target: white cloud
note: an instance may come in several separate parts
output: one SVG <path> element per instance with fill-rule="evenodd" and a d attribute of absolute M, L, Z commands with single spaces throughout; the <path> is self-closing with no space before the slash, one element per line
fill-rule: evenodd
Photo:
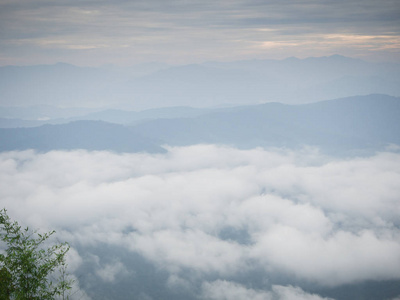
<path fill-rule="evenodd" d="M 231 282 L 218 280 L 210 283 L 204 283 L 202 287 L 202 294 L 204 299 L 217 300 L 240 300 L 245 299 L 264 300 L 268 300 L 273 299 L 271 294 L 268 292 L 256 290 L 248 289 L 242 285 Z"/>
<path fill-rule="evenodd" d="M 200 230 L 189 229 L 180 231 L 167 229 L 157 231 L 150 235 L 135 235 L 131 241 L 132 244 L 131 249 L 138 251 L 150 259 L 159 263 L 164 267 L 171 271 L 175 271 L 177 267 L 182 267 L 194 269 L 203 272 L 210 272 L 217 271 L 223 274 L 229 274 L 237 272 L 244 267 L 245 250 L 235 243 L 223 241 Z"/>
<path fill-rule="evenodd" d="M 96 274 L 104 281 L 107 282 L 114 282 L 116 279 L 118 275 L 125 275 L 129 272 L 128 271 L 125 267 L 120 261 L 117 261 L 112 263 L 106 264 L 96 270 Z"/>
<path fill-rule="evenodd" d="M 319 296 L 315 294 L 310 294 L 304 291 L 300 288 L 299 287 L 287 286 L 278 286 L 276 285 L 272 287 L 273 292 L 277 295 L 279 300 L 324 300 L 322 299 L 329 300 L 333 300 L 330 298 L 324 298 Z"/>
<path fill-rule="evenodd" d="M 279 270 L 285 270 L 290 273 L 294 273 L 300 278 L 304 278 L 321 284 L 334 286 L 350 282 L 354 282 L 371 279 L 381 279 L 400 278 L 400 272 L 398 268 L 400 248 L 399 242 L 390 238 L 378 238 L 373 232 L 368 230 L 355 234 L 349 232 L 339 231 L 327 237 L 306 233 L 294 228 L 279 224 L 274 228 L 265 233 L 257 242 L 253 254 L 256 259 L 274 267 Z"/>
<path fill-rule="evenodd" d="M 372 157 L 341 160 L 322 157 L 314 151 L 295 152 L 278 150 L 271 151 L 260 149 L 244 150 L 208 145 L 170 148 L 168 153 L 160 155 L 75 151 L 38 154 L 31 151 L 0 153 L 0 193 L 1 205 L 7 208 L 11 217 L 33 227 L 45 230 L 56 229 L 58 238 L 83 247 L 101 242 L 136 252 L 170 273 L 172 286 L 182 270 L 190 270 L 201 275 L 213 274 L 222 278 L 245 271 L 251 272 L 255 265 L 267 272 L 276 272 L 290 278 L 330 286 L 369 280 L 400 279 L 400 235 L 398 229 L 400 222 L 400 154 L 382 152 Z M 97 272 L 103 279 L 112 281 L 123 268 L 121 264 L 103 265 Z M 80 265 L 79 257 L 72 265 Z"/>
<path fill-rule="evenodd" d="M 307 293 L 298 287 L 288 286 L 283 286 L 273 285 L 271 291 L 258 290 L 249 288 L 233 282 L 219 280 L 212 282 L 205 282 L 202 287 L 202 298 L 210 300 L 241 300 L 245 299 L 260 300 L 324 300 L 322 299 L 330 300 L 327 298 L 323 298 L 317 295 Z"/>

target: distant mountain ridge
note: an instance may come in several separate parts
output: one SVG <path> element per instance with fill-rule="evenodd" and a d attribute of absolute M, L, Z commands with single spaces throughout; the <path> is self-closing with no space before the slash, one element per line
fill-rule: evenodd
<path fill-rule="evenodd" d="M 79 106 L 116 108 L 120 105 L 129 105 L 134 111 L 164 106 L 181 106 L 204 107 L 223 105 L 244 105 L 275 101 L 293 104 L 305 103 L 350 96 L 380 93 L 400 97 L 400 64 L 373 63 L 336 55 L 328 57 L 299 59 L 293 58 L 282 60 L 259 60 L 224 62 L 208 62 L 200 64 L 173 66 L 156 63 L 125 68 L 107 67 L 80 67 L 61 63 L 53 65 L 31 66 L 22 67 L 12 66 L 0 67 L 0 106 L 23 106 L 45 104 L 67 107 Z"/>
<path fill-rule="evenodd" d="M 35 127 L 47 124 L 65 124 L 73 121 L 84 120 L 102 121 L 119 124 L 126 125 L 152 119 L 164 118 L 193 117 L 208 113 L 216 109 L 206 108 L 202 109 L 189 107 L 171 107 L 152 109 L 141 111 L 129 111 L 118 109 L 95 110 L 91 112 L 92 110 L 75 108 L 76 109 L 63 109 L 45 106 L 34 106 L 36 107 L 20 108 L 16 107 L 8 108 L 0 112 L 0 128 Z M 55 119 L 48 117 L 56 115 Z"/>
<path fill-rule="evenodd" d="M 260 146 L 267 147 L 286 147 L 291 148 L 306 145 L 317 146 L 329 152 L 334 153 L 353 151 L 362 151 L 366 149 L 375 149 L 392 143 L 400 145 L 400 98 L 381 95 L 368 95 L 301 105 L 288 105 L 277 103 L 268 103 L 254 106 L 236 107 L 189 119 L 155 120 L 142 123 L 134 127 L 135 131 L 154 139 L 159 139 L 170 145 L 189 145 L 195 143 L 215 143 L 247 148 Z"/>
<path fill-rule="evenodd" d="M 134 133 L 125 127 L 120 125 L 97 121 L 77 121 L 66 124 L 58 125 L 44 125 L 39 127 L 29 128 L 18 128 L 0 129 L 0 151 L 24 150 L 31 149 L 45 152 L 53 150 L 71 150 L 76 149 L 95 150 L 99 151 L 103 150 L 119 152 L 138 152 L 161 153 L 166 150 L 146 138 Z"/>
<path fill-rule="evenodd" d="M 359 96 L 300 105 L 290 105 L 278 103 L 267 103 L 259 105 L 243 106 L 203 110 L 186 108 L 170 108 L 147 111 L 142 116 L 135 115 L 138 119 L 128 126 L 92 120 L 80 121 L 57 125 L 47 125 L 31 128 L 0 128 L 0 151 L 32 149 L 43 151 L 66 149 L 108 150 L 120 152 L 148 152 L 157 153 L 165 151 L 163 145 L 179 146 L 203 143 L 223 144 L 241 148 L 264 147 L 274 147 L 297 148 L 304 146 L 315 146 L 330 154 L 362 154 L 370 151 L 381 150 L 391 144 L 400 145 L 400 98 L 376 94 L 367 96 Z"/>

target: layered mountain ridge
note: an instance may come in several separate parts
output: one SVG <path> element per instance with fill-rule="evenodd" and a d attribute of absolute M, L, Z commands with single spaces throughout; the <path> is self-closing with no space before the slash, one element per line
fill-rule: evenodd
<path fill-rule="evenodd" d="M 268 103 L 256 105 L 208 109 L 183 108 L 179 107 L 138 112 L 116 111 L 103 111 L 79 117 L 82 120 L 56 125 L 45 125 L 28 128 L 0 128 L 1 151 L 32 149 L 40 151 L 80 149 L 95 150 L 108 150 L 120 152 L 164 152 L 163 145 L 180 146 L 205 143 L 227 145 L 241 148 L 264 147 L 274 147 L 297 148 L 305 146 L 314 146 L 332 154 L 352 153 L 356 154 L 381 149 L 393 144 L 400 145 L 400 98 L 377 94 L 373 95 L 352 97 L 301 105 L 290 105 L 278 103 Z M 104 121 L 107 120 L 120 121 L 120 125 Z M 15 120 L 8 120 L 9 124 L 4 127 L 10 127 Z"/>

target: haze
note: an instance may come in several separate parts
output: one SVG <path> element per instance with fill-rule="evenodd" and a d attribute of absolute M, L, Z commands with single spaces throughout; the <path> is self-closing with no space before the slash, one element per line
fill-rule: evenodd
<path fill-rule="evenodd" d="M 57 241 L 68 241 L 71 247 L 67 261 L 70 273 L 75 280 L 69 299 L 208 300 L 400 300 L 400 6 L 397 0 L 302 1 L 93 1 L 56 1 L 0 0 L 0 208 L 6 208 L 11 218 L 40 231 L 56 230 Z"/>
<path fill-rule="evenodd" d="M 397 0 L 383 0 L 317 1 L 313 0 L 295 1 L 180 1 L 176 0 L 170 1 L 153 0 L 147 1 L 55 1 L 1 0 L 0 5 L 0 65 L 19 65 L 50 64 L 62 62 L 83 66 L 96 66 L 111 64 L 124 66 L 153 61 L 175 64 L 198 63 L 208 61 L 227 61 L 249 59 L 282 59 L 294 56 L 300 58 L 326 56 L 337 54 L 375 61 L 399 61 L 399 28 L 400 8 Z"/>

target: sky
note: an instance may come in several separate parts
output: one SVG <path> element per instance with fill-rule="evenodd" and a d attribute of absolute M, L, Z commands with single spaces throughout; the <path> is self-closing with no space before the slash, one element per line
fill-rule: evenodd
<path fill-rule="evenodd" d="M 307 295 L 297 283 L 310 283 L 319 287 L 333 287 L 369 280 L 400 280 L 399 202 L 400 186 L 400 153 L 382 152 L 369 157 L 346 159 L 335 159 L 324 156 L 313 148 L 306 148 L 301 151 L 253 149 L 245 150 L 213 145 L 198 145 L 186 147 L 170 147 L 168 153 L 162 154 L 92 152 L 80 151 L 37 153 L 30 151 L 0 153 L 0 197 L 10 216 L 25 225 L 45 231 L 56 229 L 59 241 L 67 240 L 72 247 L 68 263 L 73 274 L 82 264 L 92 261 L 94 269 L 90 276 L 96 277 L 98 284 L 111 284 L 127 278 L 135 278 L 124 255 L 107 260 L 106 256 L 92 254 L 93 249 L 107 245 L 123 249 L 132 255 L 137 253 L 168 274 L 167 285 L 172 289 L 193 289 L 194 281 L 200 280 L 202 299 L 323 299 L 318 296 Z M 260 266 L 272 283 L 279 274 L 287 277 L 290 284 L 269 286 L 267 278 L 264 286 L 246 286 L 235 278 L 241 274 L 256 274 Z M 187 270 L 196 276 L 185 276 Z"/>
<path fill-rule="evenodd" d="M 82 66 L 98 66 L 108 64 L 124 66 L 154 61 L 175 64 L 185 64 L 209 61 L 225 61 L 255 59 L 281 59 L 294 56 L 300 58 L 338 54 L 373 61 L 400 62 L 400 4 L 398 0 L 266 0 L 225 0 L 219 1 L 203 0 L 199 1 L 171 0 L 128 1 L 124 0 L 107 1 L 45 0 L 40 1 L 22 0 L 0 0 L 0 65 L 20 65 L 49 64 L 64 62 Z"/>

